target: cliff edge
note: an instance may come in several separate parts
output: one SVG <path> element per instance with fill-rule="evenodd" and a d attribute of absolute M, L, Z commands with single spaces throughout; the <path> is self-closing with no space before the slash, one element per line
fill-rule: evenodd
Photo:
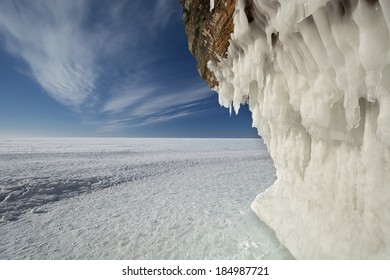
<path fill-rule="evenodd" d="M 215 1 L 214 7 L 211 8 L 212 1 L 208 0 L 179 0 L 183 7 L 183 19 L 188 39 L 188 46 L 190 51 L 196 58 L 198 71 L 201 77 L 206 81 L 210 88 L 214 88 L 218 83 L 213 73 L 207 68 L 208 60 L 218 64 L 219 57 L 226 57 L 230 37 L 233 32 L 233 15 L 235 8 L 235 0 L 229 0 Z"/>

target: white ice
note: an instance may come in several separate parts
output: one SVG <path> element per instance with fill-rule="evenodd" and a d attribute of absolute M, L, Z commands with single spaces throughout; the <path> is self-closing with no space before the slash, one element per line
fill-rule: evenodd
<path fill-rule="evenodd" d="M 275 173 L 273 164 L 261 140 L 231 139 L 108 139 L 31 138 L 27 139 L 0 139 L 0 212 L 2 219 L 0 226 L 0 259 L 7 259 L 268 259 L 291 258 L 290 254 L 277 240 L 272 230 L 259 221 L 250 208 L 250 203 L 259 191 L 263 190 L 275 180 Z"/>
<path fill-rule="evenodd" d="M 253 0 L 254 20 L 249 23 L 245 13 L 246 0 L 238 0 L 234 17 L 234 27 L 227 58 L 222 59 L 218 65 L 208 63 L 219 82 L 219 103 L 238 112 L 240 105 L 247 102 L 252 113 L 253 123 L 264 140 L 276 167 L 277 180 L 271 188 L 259 194 L 251 207 L 263 221 L 274 229 L 279 239 L 296 258 L 361 258 L 365 259 L 390 258 L 390 64 L 390 5 L 388 0 L 371 1 L 305 0 Z"/>

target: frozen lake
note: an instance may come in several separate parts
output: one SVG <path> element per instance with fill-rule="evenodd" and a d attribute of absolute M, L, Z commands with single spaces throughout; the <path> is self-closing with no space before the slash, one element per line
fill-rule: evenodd
<path fill-rule="evenodd" d="M 17 139 L 0 139 L 0 259 L 282 259 L 292 257 L 278 241 L 273 232 L 252 213 L 249 206 L 258 193 L 270 186 L 275 179 L 275 171 L 262 140 L 236 139 L 150 139 L 44 138 L 21 138 Z"/>

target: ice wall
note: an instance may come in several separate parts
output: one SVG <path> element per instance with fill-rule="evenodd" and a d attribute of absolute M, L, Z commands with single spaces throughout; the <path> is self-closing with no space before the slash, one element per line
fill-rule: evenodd
<path fill-rule="evenodd" d="M 276 232 L 279 239 L 296 258 L 333 259 L 365 259 L 390 258 L 390 77 L 389 50 L 390 0 L 295 0 L 257 0 L 251 1 L 237 0 L 234 22 L 234 27 L 227 58 L 221 58 L 218 65 L 208 64 L 219 82 L 217 89 L 220 104 L 238 111 L 241 104 L 248 103 L 252 114 L 253 124 L 263 138 L 274 161 L 277 172 L 277 181 L 266 192 L 259 194 L 252 204 L 253 211 Z"/>

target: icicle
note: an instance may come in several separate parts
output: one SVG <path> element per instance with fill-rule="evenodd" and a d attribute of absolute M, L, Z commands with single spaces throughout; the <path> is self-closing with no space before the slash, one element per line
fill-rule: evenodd
<path fill-rule="evenodd" d="M 214 8 L 214 0 L 210 0 L 210 13 Z"/>

